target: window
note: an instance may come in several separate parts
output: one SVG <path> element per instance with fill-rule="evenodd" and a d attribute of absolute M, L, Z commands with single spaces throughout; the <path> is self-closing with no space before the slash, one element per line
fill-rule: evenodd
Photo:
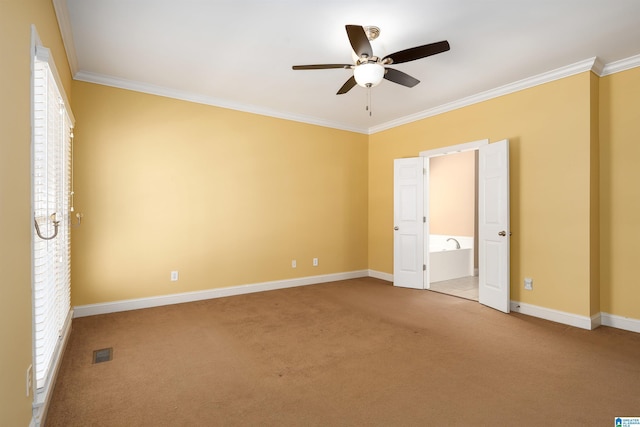
<path fill-rule="evenodd" d="M 70 303 L 70 176 L 71 136 L 73 118 L 61 85 L 49 50 L 36 45 L 33 61 L 32 92 L 33 100 L 32 195 L 34 227 L 33 234 L 33 266 L 32 285 L 33 297 L 34 381 L 36 392 L 34 408 L 46 404 L 58 364 L 62 355 L 63 345 L 69 330 L 71 314 Z"/>

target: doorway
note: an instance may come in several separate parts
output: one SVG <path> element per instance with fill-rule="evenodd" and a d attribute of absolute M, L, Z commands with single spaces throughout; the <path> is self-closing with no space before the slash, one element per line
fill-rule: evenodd
<path fill-rule="evenodd" d="M 478 291 L 477 222 L 478 176 L 477 172 L 478 150 L 461 151 L 427 158 L 429 174 L 428 185 L 425 195 L 428 199 L 429 210 L 426 215 L 429 220 L 428 246 L 424 249 L 428 253 L 430 268 L 430 281 L 425 288 L 430 290 L 471 300 L 478 301 L 479 289 Z"/>
<path fill-rule="evenodd" d="M 394 163 L 394 240 L 393 278 L 394 286 L 418 289 L 431 289 L 431 265 L 437 262 L 429 259 L 430 221 L 427 217 L 430 203 L 429 184 L 429 176 L 430 158 L 458 152 L 478 150 L 477 244 L 478 262 L 478 301 L 482 304 L 507 313 L 510 311 L 509 251 L 510 253 L 509 230 L 509 158 L 508 139 L 489 144 L 488 139 L 459 145 L 421 152 L 420 157 L 396 159 Z"/>

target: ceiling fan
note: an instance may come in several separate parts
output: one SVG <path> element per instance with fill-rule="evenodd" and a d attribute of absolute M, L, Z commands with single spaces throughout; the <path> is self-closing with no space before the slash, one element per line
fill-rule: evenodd
<path fill-rule="evenodd" d="M 451 48 L 447 40 L 415 47 L 396 52 L 381 58 L 374 56 L 370 41 L 378 37 L 380 30 L 376 27 L 365 27 L 357 25 L 345 25 L 347 35 L 356 57 L 355 64 L 333 64 L 299 65 L 292 66 L 293 70 L 310 70 L 339 68 L 348 69 L 353 69 L 353 76 L 346 81 L 342 87 L 338 90 L 337 95 L 345 94 L 357 84 L 363 87 L 369 88 L 378 85 L 383 79 L 411 88 L 418 84 L 419 80 L 399 70 L 386 66 L 412 61 L 447 51 Z"/>

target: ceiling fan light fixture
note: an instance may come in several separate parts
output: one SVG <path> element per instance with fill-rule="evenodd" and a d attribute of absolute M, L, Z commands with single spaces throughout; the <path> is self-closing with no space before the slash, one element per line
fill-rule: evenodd
<path fill-rule="evenodd" d="M 385 70 L 383 66 L 377 63 L 371 62 L 361 64 L 355 67 L 354 72 L 354 77 L 358 85 L 365 87 L 373 87 L 378 85 L 382 80 L 385 74 Z"/>

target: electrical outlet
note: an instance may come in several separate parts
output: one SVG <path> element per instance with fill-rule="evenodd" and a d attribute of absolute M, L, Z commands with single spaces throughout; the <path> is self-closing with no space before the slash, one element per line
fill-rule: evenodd
<path fill-rule="evenodd" d="M 292 268 L 296 268 L 297 267 L 297 263 L 295 259 L 291 261 L 291 266 Z"/>
<path fill-rule="evenodd" d="M 313 266 L 318 266 L 318 258 L 313 258 Z"/>
<path fill-rule="evenodd" d="M 170 280 L 173 281 L 178 281 L 179 275 L 178 271 L 171 271 Z"/>
<path fill-rule="evenodd" d="M 32 388 L 32 384 L 33 372 L 32 365 L 29 365 L 29 366 L 26 372 L 26 396 L 29 397 L 31 393 Z"/>
<path fill-rule="evenodd" d="M 524 289 L 527 290 L 533 290 L 533 279 L 531 278 L 525 278 L 524 281 Z"/>

